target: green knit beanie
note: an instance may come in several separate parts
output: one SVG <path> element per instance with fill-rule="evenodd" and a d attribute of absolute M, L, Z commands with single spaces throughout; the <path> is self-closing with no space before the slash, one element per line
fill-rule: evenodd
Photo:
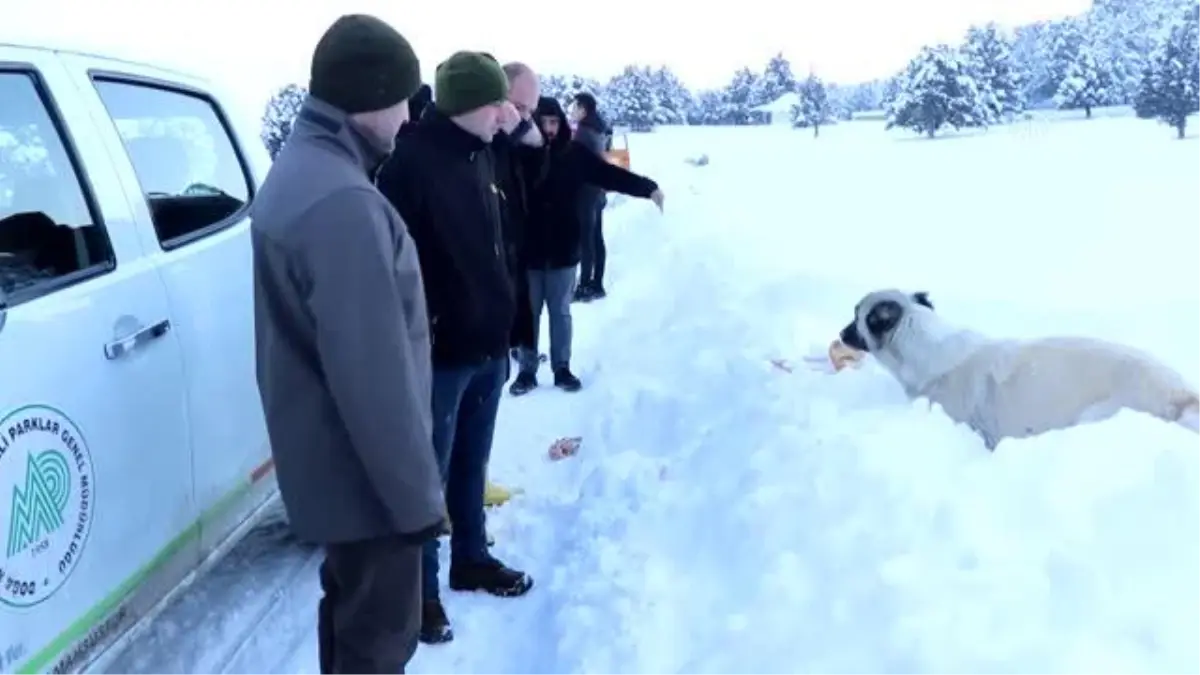
<path fill-rule="evenodd" d="M 312 59 L 309 90 L 311 95 L 349 114 L 387 109 L 411 97 L 421 84 L 419 61 L 408 41 L 386 22 L 369 15 L 353 14 L 340 17 L 329 27 L 316 46 Z"/>
<path fill-rule="evenodd" d="M 489 54 L 477 52 L 460 51 L 455 53 L 437 67 L 435 75 L 434 102 L 436 109 L 449 116 L 454 116 L 506 100 L 508 93 L 508 80 L 501 66 L 496 59 Z"/>

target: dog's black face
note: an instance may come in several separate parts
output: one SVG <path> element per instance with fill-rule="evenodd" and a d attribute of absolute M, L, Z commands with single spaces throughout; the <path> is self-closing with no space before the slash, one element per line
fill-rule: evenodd
<path fill-rule="evenodd" d="M 839 336 L 841 341 L 848 346 L 859 351 L 872 351 L 872 346 L 878 347 L 884 343 L 887 337 L 897 326 L 905 313 L 905 306 L 901 300 L 907 300 L 914 304 L 923 306 L 932 310 L 933 306 L 926 292 L 916 292 L 906 298 L 871 297 L 878 294 L 869 295 L 855 307 L 855 319 L 842 329 Z M 860 327 L 860 320 L 866 331 L 866 337 Z"/>

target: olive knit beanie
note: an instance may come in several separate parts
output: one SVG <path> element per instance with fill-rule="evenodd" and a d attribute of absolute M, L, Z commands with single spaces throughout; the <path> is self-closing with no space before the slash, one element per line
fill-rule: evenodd
<path fill-rule="evenodd" d="M 489 54 L 478 52 L 461 51 L 455 53 L 437 67 L 435 77 L 434 104 L 437 109 L 448 116 L 454 116 L 506 100 L 508 93 L 508 80 L 501 66 L 496 59 Z"/>
<path fill-rule="evenodd" d="M 421 84 L 419 62 L 409 42 L 387 23 L 370 15 L 353 14 L 340 17 L 327 30 L 317 44 L 312 59 L 309 89 L 311 95 L 349 114 L 387 109 L 411 97 Z"/>

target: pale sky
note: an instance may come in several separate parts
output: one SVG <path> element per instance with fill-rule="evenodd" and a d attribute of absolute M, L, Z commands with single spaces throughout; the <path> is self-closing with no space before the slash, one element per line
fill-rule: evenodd
<path fill-rule="evenodd" d="M 606 79 L 628 63 L 667 64 L 692 88 L 721 87 L 743 64 L 760 70 L 770 56 L 782 50 L 799 76 L 811 68 L 828 81 L 853 82 L 888 75 L 901 68 L 922 44 L 958 41 L 969 25 L 994 20 L 1007 25 L 1082 12 L 1090 0 L 730 0 L 708 4 L 662 0 L 624 0 L 502 3 L 477 0 L 155 0 L 0 0 L 0 41 L 39 42 L 96 50 L 181 68 L 224 82 L 251 105 L 260 105 L 275 88 L 292 81 L 306 83 L 311 51 L 322 31 L 341 13 L 370 12 L 390 22 L 413 43 L 429 82 L 437 63 L 457 49 L 487 50 L 501 60 L 522 60 L 544 73 L 574 73 Z"/>

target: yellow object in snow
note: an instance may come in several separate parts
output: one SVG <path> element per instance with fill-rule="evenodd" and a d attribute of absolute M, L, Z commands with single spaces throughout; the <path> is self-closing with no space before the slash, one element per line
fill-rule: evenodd
<path fill-rule="evenodd" d="M 510 489 L 489 481 L 486 484 L 484 494 L 484 505 L 488 507 L 501 505 L 508 501 L 513 495 L 522 492 L 518 489 Z"/>

